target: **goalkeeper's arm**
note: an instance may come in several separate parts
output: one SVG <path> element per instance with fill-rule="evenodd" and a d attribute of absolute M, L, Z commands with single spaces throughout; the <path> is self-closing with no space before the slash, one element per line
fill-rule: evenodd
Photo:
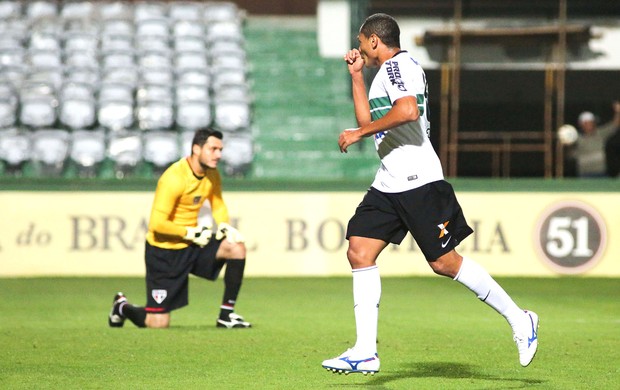
<path fill-rule="evenodd" d="M 175 237 L 179 237 L 192 242 L 200 246 L 205 246 L 211 238 L 213 234 L 213 232 L 210 226 L 203 226 L 187 227 L 176 224 L 166 218 L 166 214 L 154 209 L 151 215 L 150 225 L 153 231 L 159 234 Z"/>

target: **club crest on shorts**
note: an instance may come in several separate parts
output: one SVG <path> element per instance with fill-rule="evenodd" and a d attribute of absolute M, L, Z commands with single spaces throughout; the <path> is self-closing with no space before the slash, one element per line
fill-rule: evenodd
<path fill-rule="evenodd" d="M 153 289 L 152 292 L 152 296 L 155 301 L 159 304 L 160 304 L 166 299 L 167 295 L 167 290 L 159 289 Z"/>

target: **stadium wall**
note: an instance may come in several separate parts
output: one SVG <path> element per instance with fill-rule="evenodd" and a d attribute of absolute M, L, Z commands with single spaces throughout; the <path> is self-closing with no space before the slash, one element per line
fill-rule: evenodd
<path fill-rule="evenodd" d="M 620 276 L 620 241 L 610 239 L 620 233 L 620 204 L 617 200 L 618 181 L 575 181 L 568 185 L 562 181 L 456 181 L 455 187 L 466 216 L 475 233 L 459 245 L 459 251 L 483 264 L 492 274 L 504 276 L 551 276 L 555 275 Z M 13 188 L 9 185 L 0 186 L 2 217 L 0 221 L 0 277 L 45 276 L 135 276 L 144 274 L 143 254 L 144 240 L 153 195 L 151 190 L 116 186 L 117 191 L 83 187 L 81 191 L 57 191 L 50 185 L 47 190 L 24 189 L 22 184 Z M 246 183 L 238 181 L 226 183 L 231 189 L 225 193 L 234 224 L 246 235 L 248 250 L 247 276 L 324 276 L 349 275 L 350 271 L 346 260 L 346 241 L 344 237 L 347 222 L 361 198 L 365 187 L 360 182 L 341 186 L 336 183 L 317 184 L 315 190 L 308 190 L 308 184 Z M 414 241 L 408 236 L 401 245 L 388 247 L 378 262 L 384 275 L 427 275 L 430 271 Z M 279 186 L 279 190 L 268 190 L 273 186 Z"/>

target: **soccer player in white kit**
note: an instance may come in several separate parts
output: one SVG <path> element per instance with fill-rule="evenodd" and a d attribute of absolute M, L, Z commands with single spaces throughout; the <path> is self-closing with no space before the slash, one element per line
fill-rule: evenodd
<path fill-rule="evenodd" d="M 428 114 L 428 87 L 423 69 L 407 52 L 400 49 L 400 30 L 394 18 L 385 14 L 374 14 L 366 19 L 358 32 L 359 48 L 348 51 L 344 57 L 351 77 L 355 113 L 359 128 L 346 130 L 341 133 L 338 141 L 341 152 L 346 153 L 348 147 L 366 137 L 373 137 L 381 163 L 373 182 L 347 227 L 348 250 L 347 257 L 352 269 L 354 308 L 357 340 L 354 346 L 337 357 L 323 361 L 323 367 L 332 372 L 373 374 L 379 371 L 380 363 L 376 347 L 378 313 L 381 291 L 381 281 L 376 259 L 389 243 L 400 244 L 407 232 L 411 232 L 431 268 L 437 274 L 450 277 L 466 286 L 481 300 L 505 317 L 512 329 L 522 367 L 529 365 L 537 350 L 538 315 L 520 308 L 486 270 L 472 260 L 457 253 L 455 247 L 473 231 L 468 225 L 452 188 L 444 179 L 440 162 L 430 141 L 430 126 Z M 379 68 L 367 96 L 362 70 L 364 66 Z"/>

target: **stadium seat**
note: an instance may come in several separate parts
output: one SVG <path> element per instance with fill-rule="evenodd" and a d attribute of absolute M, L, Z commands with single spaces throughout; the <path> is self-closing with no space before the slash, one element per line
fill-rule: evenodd
<path fill-rule="evenodd" d="M 200 128 L 209 126 L 212 120 L 212 114 L 209 100 L 184 100 L 177 103 L 176 110 L 176 122 L 181 129 L 187 129 L 194 130 Z"/>
<path fill-rule="evenodd" d="M 70 154 L 70 160 L 78 167 L 78 177 L 96 177 L 99 165 L 104 161 L 106 154 L 106 137 L 103 128 L 96 130 L 77 130 L 72 133 L 72 144 Z"/>
<path fill-rule="evenodd" d="M 194 130 L 184 130 L 179 133 L 180 150 L 180 155 L 183 156 L 190 155 L 191 151 L 192 143 L 194 135 Z"/>
<path fill-rule="evenodd" d="M 100 99 L 99 102 L 97 116 L 99 124 L 112 131 L 116 131 L 124 129 L 130 129 L 134 122 L 134 116 L 133 109 L 134 105 L 133 100 L 127 99 L 106 99 L 104 100 Z"/>
<path fill-rule="evenodd" d="M 102 34 L 100 43 L 102 52 L 127 51 L 131 51 L 134 49 L 133 42 L 133 34 L 131 33 L 124 34 L 114 33 L 108 34 Z"/>
<path fill-rule="evenodd" d="M 222 88 L 222 86 L 232 84 L 245 84 L 247 80 L 246 79 L 246 75 L 244 70 L 240 69 L 220 69 L 217 73 L 213 74 L 212 88 L 215 90 Z"/>
<path fill-rule="evenodd" d="M 86 19 L 94 17 L 96 9 L 94 3 L 87 1 L 75 1 L 71 2 L 66 2 L 64 3 L 60 12 L 60 16 L 65 20 L 70 19 Z"/>
<path fill-rule="evenodd" d="M 238 83 L 236 84 L 227 84 L 221 85 L 221 87 L 214 91 L 214 99 L 219 100 L 232 100 L 248 102 L 248 103 L 254 101 L 249 87 L 246 83 Z"/>
<path fill-rule="evenodd" d="M 177 134 L 172 132 L 160 131 L 153 131 L 149 132 L 145 132 L 143 136 L 143 160 L 153 165 L 153 172 L 155 175 L 159 175 L 173 162 L 179 159 L 179 140 Z"/>
<path fill-rule="evenodd" d="M 0 49 L 0 66 L 16 67 L 20 67 L 24 62 L 24 49 L 20 46 L 16 46 L 14 47 L 8 47 Z"/>
<path fill-rule="evenodd" d="M 142 144 L 141 133 L 136 130 L 121 130 L 110 133 L 107 155 L 114 164 L 114 171 L 115 177 L 121 179 L 130 175 L 134 172 L 142 157 Z"/>
<path fill-rule="evenodd" d="M 250 123 L 250 111 L 251 111 L 249 103 L 235 100 L 219 100 L 214 102 L 214 121 L 216 127 L 225 131 L 233 131 L 249 127 Z"/>
<path fill-rule="evenodd" d="M 109 2 L 102 2 L 98 4 L 98 8 L 100 16 L 104 21 L 110 20 L 121 19 L 127 18 L 131 20 L 134 16 L 134 9 L 133 4 L 129 2 L 115 1 Z"/>
<path fill-rule="evenodd" d="M 132 21 L 125 19 L 125 15 L 120 16 L 107 18 L 104 15 L 104 19 L 102 23 L 101 32 L 101 37 L 110 37 L 117 36 L 124 39 L 131 39 L 134 35 L 135 31 L 135 27 Z M 104 12 L 102 7 L 102 12 Z"/>
<path fill-rule="evenodd" d="M 137 87 L 138 81 L 138 68 L 134 66 L 129 67 L 113 67 L 106 69 L 102 70 L 102 84 L 111 83 L 120 83 L 125 84 L 133 88 Z"/>
<path fill-rule="evenodd" d="M 139 78 L 139 83 L 144 85 L 145 84 L 159 84 L 169 86 L 174 84 L 174 74 L 171 67 L 161 67 L 159 68 L 154 67 L 150 68 L 143 68 L 140 73 Z"/>
<path fill-rule="evenodd" d="M 222 157 L 224 172 L 230 176 L 242 176 L 246 174 L 250 168 L 254 157 L 253 142 L 250 134 L 225 134 L 226 146 L 223 150 Z"/>
<path fill-rule="evenodd" d="M 17 117 L 18 99 L 16 92 L 12 85 L 7 82 L 0 82 L 0 128 L 3 128 L 13 126 L 16 122 Z"/>
<path fill-rule="evenodd" d="M 97 68 L 77 67 L 74 66 L 70 67 L 65 67 L 64 80 L 65 83 L 83 83 L 91 86 L 95 89 L 99 89 L 100 79 L 99 72 Z"/>
<path fill-rule="evenodd" d="M 208 126 L 211 122 L 212 117 L 209 91 L 207 85 L 193 84 L 178 84 L 175 91 L 176 111 L 176 122 L 182 129 L 196 129 Z"/>
<path fill-rule="evenodd" d="M 219 21 L 221 22 L 212 23 L 207 25 L 206 39 L 207 43 L 213 43 L 219 41 L 227 41 L 238 42 L 240 43 L 244 41 L 243 32 L 240 23 L 236 21 Z"/>
<path fill-rule="evenodd" d="M 112 50 L 110 51 L 102 52 L 101 65 L 102 69 L 104 72 L 110 69 L 123 68 L 133 68 L 135 65 L 134 55 L 133 51 L 129 50 Z"/>
<path fill-rule="evenodd" d="M 203 26 L 193 21 L 178 20 L 180 21 L 176 21 L 172 27 L 172 34 L 175 39 L 198 38 L 203 38 L 205 34 L 205 30 Z"/>
<path fill-rule="evenodd" d="M 81 129 L 93 126 L 95 122 L 95 101 L 92 89 L 86 84 L 68 83 L 63 86 L 59 96 L 60 106 L 59 118 L 62 124 L 71 129 Z"/>
<path fill-rule="evenodd" d="M 23 2 L 15 0 L 16 1 L 8 0 L 0 2 L 0 19 L 5 20 L 10 19 L 17 18 L 21 15 L 22 11 L 22 6 Z"/>
<path fill-rule="evenodd" d="M 200 22 L 202 9 L 203 4 L 195 2 L 171 2 L 169 8 L 169 17 L 174 21 L 191 21 L 196 23 Z"/>
<path fill-rule="evenodd" d="M 29 19 L 33 20 L 37 19 L 50 18 L 57 16 L 58 12 L 57 3 L 52 1 L 40 1 L 36 0 L 26 4 L 26 15 Z"/>
<path fill-rule="evenodd" d="M 84 50 L 74 50 L 70 51 L 65 51 L 65 55 L 64 66 L 71 68 L 79 68 L 98 69 L 99 65 L 97 58 L 96 52 L 92 51 Z"/>
<path fill-rule="evenodd" d="M 179 52 L 175 57 L 175 68 L 178 73 L 181 73 L 188 70 L 199 70 L 203 72 L 207 72 L 209 67 L 206 56 L 204 52 Z"/>
<path fill-rule="evenodd" d="M 177 77 L 177 84 L 180 85 L 186 84 L 191 85 L 200 85 L 208 88 L 211 83 L 211 79 L 209 73 L 205 72 L 200 69 L 193 69 L 189 68 L 178 72 Z"/>
<path fill-rule="evenodd" d="M 203 38 L 191 37 L 175 37 L 173 43 L 174 50 L 178 53 L 186 52 L 190 52 L 207 53 L 206 43 Z"/>
<path fill-rule="evenodd" d="M 20 95 L 21 108 L 19 117 L 22 124 L 35 128 L 51 126 L 56 122 L 57 118 L 56 108 L 58 104 L 55 94 L 55 90 L 52 85 L 41 82 L 29 82 L 28 86 L 23 86 Z"/>
<path fill-rule="evenodd" d="M 135 34 L 137 39 L 168 39 L 170 34 L 169 29 L 168 20 L 164 17 L 154 17 L 150 19 L 144 19 L 136 21 L 136 30 Z"/>
<path fill-rule="evenodd" d="M 172 64 L 169 52 L 157 51 L 147 51 L 138 55 L 138 65 L 139 69 L 145 70 L 154 69 L 172 69 Z"/>
<path fill-rule="evenodd" d="M 5 173 L 14 175 L 16 174 L 20 174 L 23 166 L 26 162 L 30 160 L 31 152 L 31 138 L 28 132 L 14 128 L 0 129 L 0 160 L 4 163 Z"/>
<path fill-rule="evenodd" d="M 240 18 L 240 12 L 236 5 L 232 2 L 209 2 L 205 4 L 204 13 L 204 19 L 208 25 L 217 22 L 222 22 L 231 21 L 238 22 Z"/>
<path fill-rule="evenodd" d="M 33 149 L 32 154 L 32 161 L 37 175 L 43 177 L 57 177 L 61 175 L 67 158 L 69 153 L 70 143 L 70 135 L 66 130 L 58 129 L 42 129 L 34 132 L 32 138 Z"/>
<path fill-rule="evenodd" d="M 173 94 L 170 86 L 157 84 L 146 84 L 138 87 L 136 94 L 136 118 L 138 122 L 138 127 L 143 130 L 157 130 L 168 129 L 172 127 L 174 118 L 173 107 Z"/>
<path fill-rule="evenodd" d="M 153 19 L 165 19 L 167 11 L 165 3 L 161 2 L 140 2 L 135 5 L 134 14 L 134 19 L 137 24 L 141 21 Z"/>

